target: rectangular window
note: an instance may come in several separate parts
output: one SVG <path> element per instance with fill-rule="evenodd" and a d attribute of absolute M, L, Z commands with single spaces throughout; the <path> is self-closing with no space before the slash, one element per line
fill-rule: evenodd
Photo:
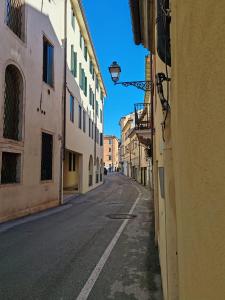
<path fill-rule="evenodd" d="M 69 171 L 75 171 L 76 160 L 75 162 L 76 159 L 76 157 L 75 153 L 73 153 L 69 152 Z"/>
<path fill-rule="evenodd" d="M 53 136 L 50 134 L 49 134 L 42 132 L 42 143 L 41 162 L 41 180 L 51 180 L 52 178 L 52 167 L 53 149 Z"/>
<path fill-rule="evenodd" d="M 109 154 L 109 159 L 111 162 L 112 158 Z"/>
<path fill-rule="evenodd" d="M 89 116 L 89 137 L 91 137 L 91 120 Z"/>
<path fill-rule="evenodd" d="M 96 114 L 98 117 L 99 113 L 99 107 L 97 99 L 96 101 Z"/>
<path fill-rule="evenodd" d="M 101 90 L 100 97 L 103 102 L 103 92 Z"/>
<path fill-rule="evenodd" d="M 77 54 L 78 53 L 74 52 L 74 47 L 75 46 L 71 45 L 71 72 L 75 78 L 77 75 Z"/>
<path fill-rule="evenodd" d="M 112 144 L 112 140 L 110 138 L 109 140 L 109 144 L 111 145 Z"/>
<path fill-rule="evenodd" d="M 72 171 L 72 154 L 73 153 L 69 152 L 69 171 Z"/>
<path fill-rule="evenodd" d="M 1 184 L 5 184 L 20 183 L 21 165 L 21 155 L 16 153 L 4 152 L 2 152 L 2 157 L 1 176 Z"/>
<path fill-rule="evenodd" d="M 74 31 L 75 29 L 75 16 L 72 8 L 71 13 L 71 25 L 73 29 Z"/>
<path fill-rule="evenodd" d="M 109 152 L 111 152 L 111 148 L 109 148 Z"/>
<path fill-rule="evenodd" d="M 82 42 L 83 38 L 80 30 L 80 47 L 82 50 Z"/>
<path fill-rule="evenodd" d="M 24 39 L 24 4 L 23 0 L 6 0 L 6 23 L 9 28 L 21 39 Z"/>
<path fill-rule="evenodd" d="M 99 90 L 99 82 L 97 76 L 96 79 L 96 89 Z"/>
<path fill-rule="evenodd" d="M 95 100 L 95 95 L 92 91 L 92 106 L 94 110 L 95 104 L 94 106 Z"/>
<path fill-rule="evenodd" d="M 87 77 L 85 75 L 85 79 L 84 84 L 85 82 L 84 89 L 84 93 L 86 97 L 87 95 Z"/>
<path fill-rule="evenodd" d="M 76 169 L 76 156 L 74 152 L 73 154 L 73 171 L 77 170 Z"/>
<path fill-rule="evenodd" d="M 79 106 L 79 112 L 78 125 L 81 130 L 82 128 L 82 109 L 80 105 Z"/>
<path fill-rule="evenodd" d="M 86 113 L 83 109 L 83 132 L 86 132 Z"/>
<path fill-rule="evenodd" d="M 90 86 L 89 87 L 89 103 L 92 107 L 92 90 Z"/>
<path fill-rule="evenodd" d="M 92 140 L 94 137 L 94 125 L 92 120 Z"/>
<path fill-rule="evenodd" d="M 100 146 L 103 146 L 103 133 L 100 133 Z"/>
<path fill-rule="evenodd" d="M 48 85 L 53 86 L 53 74 L 54 52 L 54 48 L 44 36 L 43 41 L 43 81 L 48 84 Z"/>
<path fill-rule="evenodd" d="M 74 98 L 71 94 L 70 97 L 70 121 L 74 123 Z"/>
<path fill-rule="evenodd" d="M 103 118 L 102 109 L 100 109 L 100 122 L 102 123 L 103 122 Z"/>
<path fill-rule="evenodd" d="M 82 90 L 83 88 L 83 71 L 81 63 L 79 63 L 79 85 Z"/>
<path fill-rule="evenodd" d="M 93 73 L 93 64 L 91 60 L 90 61 L 89 66 L 89 70 L 92 75 Z"/>
<path fill-rule="evenodd" d="M 100 130 L 96 129 L 96 140 L 99 145 L 99 131 Z"/>
<path fill-rule="evenodd" d="M 88 52 L 86 44 L 84 47 L 84 55 L 86 62 L 88 58 Z"/>

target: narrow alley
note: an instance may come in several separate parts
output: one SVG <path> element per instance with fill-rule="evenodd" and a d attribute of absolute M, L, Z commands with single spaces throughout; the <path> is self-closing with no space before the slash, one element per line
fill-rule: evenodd
<path fill-rule="evenodd" d="M 152 203 L 149 190 L 138 184 L 134 181 L 120 174 L 112 173 L 106 177 L 103 185 L 88 193 L 72 200 L 63 206 L 16 221 L 13 221 L 0 225 L 0 299 L 34 300 L 45 300 L 99 299 L 109 299 L 126 300 L 139 299 L 162 300 L 160 272 L 157 251 L 154 245 L 154 223 Z M 130 214 L 128 220 L 126 214 Z"/>

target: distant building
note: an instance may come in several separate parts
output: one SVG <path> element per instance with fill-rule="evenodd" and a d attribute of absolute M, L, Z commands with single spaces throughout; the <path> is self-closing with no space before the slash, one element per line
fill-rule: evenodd
<path fill-rule="evenodd" d="M 120 156 L 120 160 L 121 170 L 123 174 L 136 180 L 140 183 L 144 185 L 150 185 L 150 169 L 149 158 L 146 154 L 146 147 L 143 143 L 142 138 L 140 142 L 137 132 L 136 123 L 137 116 L 134 112 L 130 114 L 125 116 L 121 118 L 119 123 L 121 128 L 121 133 Z M 143 114 L 143 111 L 139 111 L 139 113 Z"/>
<path fill-rule="evenodd" d="M 104 136 L 104 164 L 106 168 L 107 168 L 109 172 L 118 170 L 119 164 L 119 140 L 116 136 L 110 135 L 106 135 L 108 136 Z"/>

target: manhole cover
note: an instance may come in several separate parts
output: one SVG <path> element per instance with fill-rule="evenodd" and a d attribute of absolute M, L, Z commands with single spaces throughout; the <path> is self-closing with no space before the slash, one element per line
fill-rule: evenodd
<path fill-rule="evenodd" d="M 107 215 L 108 218 L 115 219 L 132 219 L 138 216 L 135 215 L 133 214 L 117 213 L 119 214 L 111 214 Z"/>

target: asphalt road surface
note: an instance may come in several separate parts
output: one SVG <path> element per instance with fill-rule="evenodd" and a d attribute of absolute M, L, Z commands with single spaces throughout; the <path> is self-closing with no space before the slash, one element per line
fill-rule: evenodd
<path fill-rule="evenodd" d="M 132 180 L 120 174 L 113 174 L 106 176 L 104 185 L 88 193 L 75 198 L 65 205 L 36 215 L 0 225 L 0 300 L 80 300 L 89 299 L 102 300 L 113 299 L 124 300 L 129 299 L 162 300 L 160 272 L 157 252 L 154 246 L 153 219 L 152 203 L 149 191 Z M 125 219 L 126 215 L 120 215 L 131 213 L 131 219 Z"/>

